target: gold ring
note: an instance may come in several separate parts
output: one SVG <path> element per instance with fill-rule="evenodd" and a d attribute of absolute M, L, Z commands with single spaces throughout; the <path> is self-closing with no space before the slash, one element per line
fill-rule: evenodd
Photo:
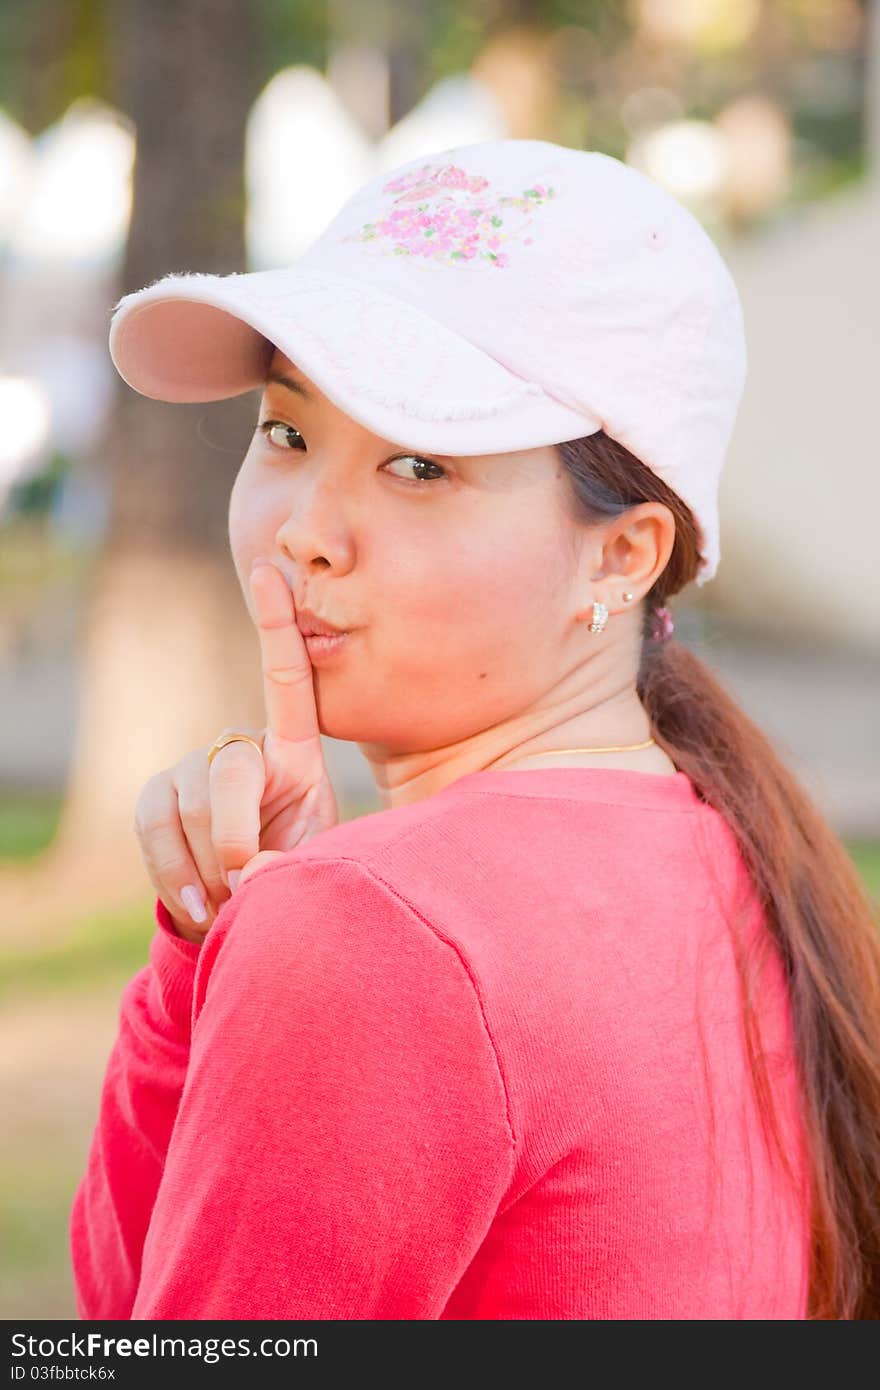
<path fill-rule="evenodd" d="M 208 752 L 208 763 L 209 767 L 216 754 L 225 746 L 235 741 L 244 741 L 253 745 L 263 758 L 263 751 L 260 743 L 248 734 L 240 732 L 231 732 L 220 735 L 211 746 Z"/>

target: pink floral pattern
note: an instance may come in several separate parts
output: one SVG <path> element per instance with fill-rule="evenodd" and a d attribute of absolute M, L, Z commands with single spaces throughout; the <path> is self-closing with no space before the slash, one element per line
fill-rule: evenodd
<path fill-rule="evenodd" d="M 467 265 L 502 269 L 509 265 L 512 244 L 530 245 L 535 238 L 526 235 L 536 210 L 557 195 L 554 187 L 536 183 L 515 196 L 494 193 L 487 177 L 468 173 L 457 165 L 427 163 L 418 170 L 405 172 L 383 184 L 382 192 L 397 194 L 385 215 L 364 224 L 358 233 L 344 237 L 343 241 L 384 242 L 383 253 L 450 265 Z"/>

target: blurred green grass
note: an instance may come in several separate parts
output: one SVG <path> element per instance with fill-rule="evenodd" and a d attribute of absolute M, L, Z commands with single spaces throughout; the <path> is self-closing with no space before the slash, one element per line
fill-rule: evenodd
<path fill-rule="evenodd" d="M 0 1003 L 11 995 L 62 988 L 72 990 L 113 978 L 125 979 L 147 963 L 148 946 L 153 930 L 153 909 L 154 897 L 125 910 L 91 914 L 78 920 L 61 945 L 39 945 L 29 949 L 8 949 L 0 944 Z"/>
<path fill-rule="evenodd" d="M 844 840 L 844 843 L 872 898 L 880 905 L 880 841 L 870 841 Z"/>
<path fill-rule="evenodd" d="M 55 793 L 0 796 L 0 859 L 28 860 L 49 845 L 55 832 L 62 806 L 62 799 Z"/>
<path fill-rule="evenodd" d="M 91 912 L 77 919 L 61 943 L 38 943 L 27 949 L 0 944 L 0 1000 L 28 991 L 39 992 L 54 988 L 74 989 L 110 978 L 126 979 L 146 963 L 148 943 L 153 931 L 153 895 L 145 894 L 143 900 L 124 910 Z M 0 799 L 0 859 L 26 861 L 35 857 L 51 842 L 63 803 L 56 794 Z"/>

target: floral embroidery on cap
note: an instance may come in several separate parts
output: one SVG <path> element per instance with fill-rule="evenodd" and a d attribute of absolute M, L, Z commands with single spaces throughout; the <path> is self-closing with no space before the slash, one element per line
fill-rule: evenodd
<path fill-rule="evenodd" d="M 529 229 L 535 211 L 557 195 L 554 187 L 536 183 L 517 196 L 493 194 L 488 178 L 468 173 L 457 165 L 425 163 L 419 170 L 405 172 L 383 184 L 382 192 L 397 194 L 388 213 L 362 225 L 361 232 L 341 238 L 345 241 L 385 241 L 384 254 L 418 258 L 423 262 L 504 269 L 509 263 L 511 244 L 521 240 L 523 245 L 530 245 L 535 238 L 522 234 Z"/>

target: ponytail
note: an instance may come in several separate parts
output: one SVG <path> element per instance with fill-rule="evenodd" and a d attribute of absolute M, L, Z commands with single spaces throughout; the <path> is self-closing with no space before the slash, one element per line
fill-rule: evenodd
<path fill-rule="evenodd" d="M 601 432 L 555 446 L 566 469 L 580 517 L 592 525 L 649 500 L 665 503 L 675 518 L 675 541 L 669 562 L 644 600 L 642 652 L 636 687 L 657 742 L 731 828 L 759 896 L 770 936 L 778 948 L 789 990 L 808 1153 L 811 1249 L 808 1317 L 812 1319 L 880 1319 L 880 937 L 878 912 L 842 843 L 763 734 L 698 657 L 678 640 L 656 641 L 656 610 L 696 576 L 699 557 L 697 528 L 688 506 L 624 446 Z M 780 1160 L 788 1168 L 773 1114 L 771 1090 L 757 1038 L 750 991 L 744 978 L 745 1031 L 757 1101 L 765 1131 L 776 1136 Z"/>

